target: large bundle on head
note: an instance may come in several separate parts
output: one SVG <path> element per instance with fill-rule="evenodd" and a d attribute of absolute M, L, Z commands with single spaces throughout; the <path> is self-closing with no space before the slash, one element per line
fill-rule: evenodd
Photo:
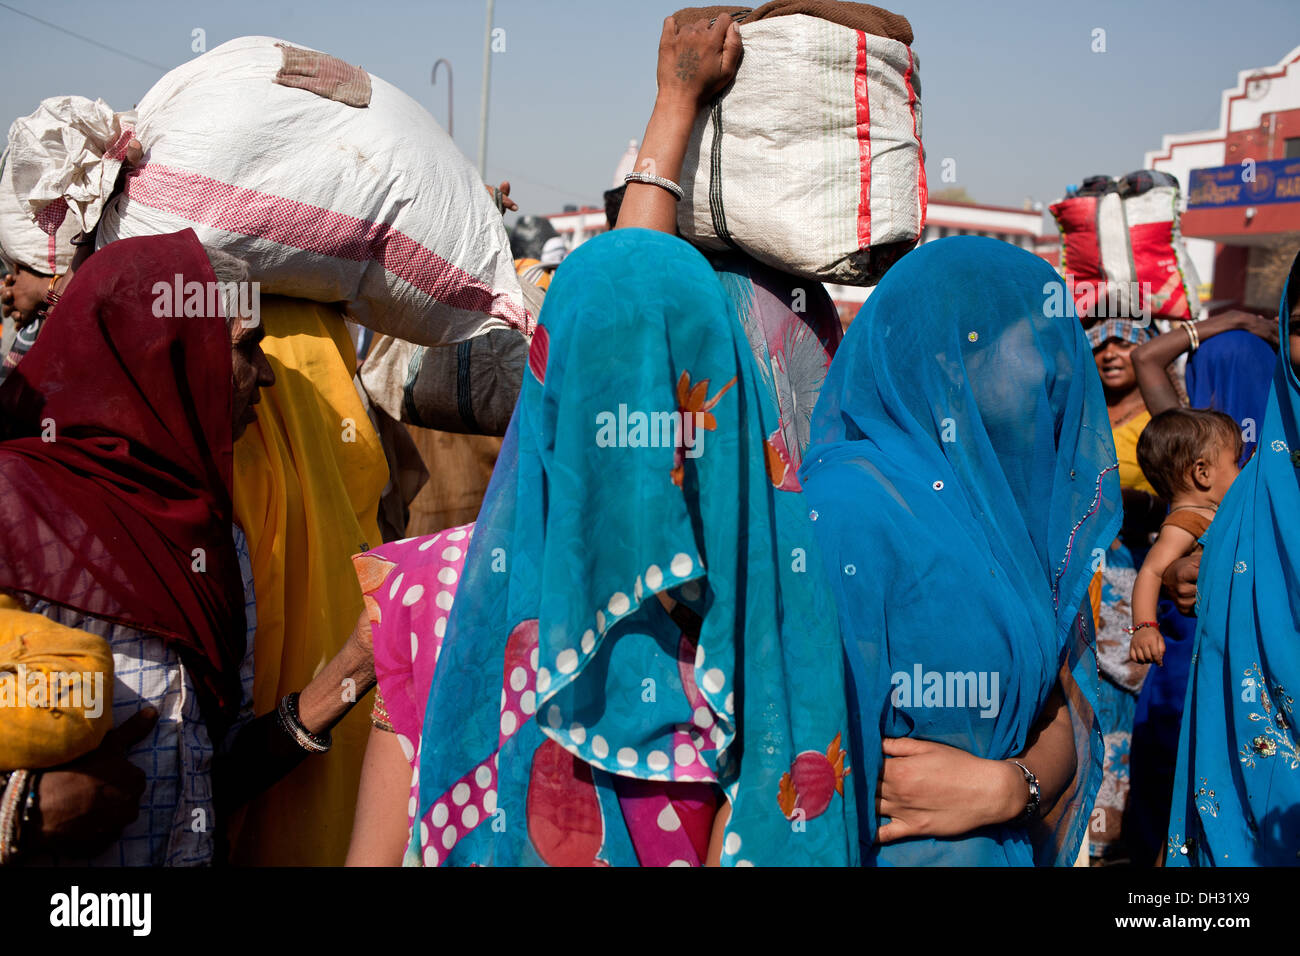
<path fill-rule="evenodd" d="M 1196 291 L 1199 281 L 1179 231 L 1179 185 L 1176 177 L 1157 171 L 1141 170 L 1117 179 L 1103 176 L 1089 177 L 1076 194 L 1049 207 L 1062 234 L 1061 272 L 1072 280 L 1077 311 L 1081 319 L 1105 316 L 1188 320 L 1200 315 L 1201 305 Z"/>
<path fill-rule="evenodd" d="M 927 198 L 921 139 L 920 81 L 907 19 L 866 4 L 808 0 L 778 0 L 752 10 L 744 7 L 697 7 L 674 14 L 679 26 L 727 13 L 739 21 L 744 53 L 735 81 L 697 120 L 684 161 L 681 184 L 686 196 L 679 206 L 678 227 L 684 237 L 705 249 L 721 250 L 733 246 L 777 268 L 811 278 L 845 284 L 870 284 L 917 242 L 924 224 Z"/>
<path fill-rule="evenodd" d="M 122 131 L 134 121 L 135 113 L 115 113 L 101 100 L 92 101 L 75 95 L 45 99 L 32 115 L 15 120 L 9 131 L 8 144 L 0 161 L 0 247 L 6 260 L 45 274 L 64 273 L 68 268 L 75 252 L 71 241 L 82 229 L 82 220 L 98 216 L 115 180 L 130 136 Z M 66 169 L 67 162 L 46 163 L 51 152 L 80 157 L 80 168 L 75 175 Z"/>
<path fill-rule="evenodd" d="M 80 231 L 75 218 L 66 215 L 66 207 L 53 209 L 39 220 L 34 220 L 20 201 L 14 189 L 12 178 L 12 167 L 7 149 L 0 157 L 0 257 L 6 264 L 22 266 L 39 273 L 51 275 L 67 272 L 74 254 L 72 240 Z"/>
<path fill-rule="evenodd" d="M 73 217 L 62 215 L 56 221 L 53 215 L 47 215 L 39 221 L 33 220 L 19 200 L 13 186 L 11 165 L 7 149 L 0 157 L 0 257 L 6 264 L 22 266 L 39 273 L 51 275 L 66 272 L 74 255 L 72 240 L 80 231 Z M 51 213 L 65 213 L 63 209 L 55 209 Z"/>
<path fill-rule="evenodd" d="M 140 102 L 134 133 L 145 149 L 144 163 L 126 177 L 125 188 L 99 211 L 86 203 L 83 229 L 98 225 L 97 243 L 193 228 L 203 243 L 246 260 L 261 291 L 347 305 L 351 317 L 375 330 L 428 345 L 457 342 L 499 326 L 531 331 L 503 223 L 474 169 L 424 108 L 389 83 L 332 57 L 266 37 L 245 37 L 222 45 L 166 74 Z M 58 151 L 59 132 L 37 131 L 11 147 L 44 176 L 89 192 L 86 182 L 119 146 L 102 140 L 74 153 Z M 34 217 L 49 197 L 35 194 L 26 200 Z M 112 177 L 97 177 L 93 185 L 111 190 Z"/>

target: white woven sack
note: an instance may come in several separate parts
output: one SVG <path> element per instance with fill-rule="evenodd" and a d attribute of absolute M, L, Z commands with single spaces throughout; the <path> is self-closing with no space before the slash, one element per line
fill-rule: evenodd
<path fill-rule="evenodd" d="M 20 265 L 39 273 L 52 275 L 66 272 L 71 263 L 75 250 L 70 241 L 81 231 L 75 217 L 66 214 L 66 208 L 52 211 L 65 213 L 57 224 L 49 222 L 44 229 L 31 217 L 25 205 L 20 202 L 14 188 L 9 154 L 7 149 L 0 159 L 0 257 L 10 263 Z"/>
<path fill-rule="evenodd" d="M 525 309 L 503 222 L 475 170 L 424 108 L 391 84 L 332 58 L 319 59 L 320 75 L 358 78 L 369 101 L 362 107 L 318 92 L 274 82 L 293 56 L 316 53 L 269 37 L 244 37 L 222 45 L 166 74 L 140 102 L 134 133 L 145 149 L 145 160 L 103 210 L 96 242 L 101 246 L 116 239 L 194 229 L 202 243 L 247 260 L 262 292 L 344 304 L 353 319 L 378 331 L 430 346 L 461 341 L 492 328 L 512 326 L 531 333 L 533 319 Z M 99 159 L 85 150 L 64 160 L 70 168 Z"/>
<path fill-rule="evenodd" d="M 135 116 L 134 112 L 116 113 L 105 102 L 78 96 L 61 96 L 44 99 L 33 113 L 12 122 L 4 155 L 0 160 L 0 245 L 8 258 L 36 271 L 50 274 L 67 272 L 75 251 L 70 240 L 96 221 L 117 177 Z"/>
<path fill-rule="evenodd" d="M 684 161 L 681 184 L 686 195 L 677 212 L 680 234 L 705 249 L 722 250 L 731 245 L 783 271 L 833 283 L 870 285 L 918 239 L 925 222 L 926 192 L 921 135 L 920 85 L 916 59 L 908 45 L 800 13 L 740 24 L 744 53 L 735 81 L 717 101 L 697 119 Z"/>

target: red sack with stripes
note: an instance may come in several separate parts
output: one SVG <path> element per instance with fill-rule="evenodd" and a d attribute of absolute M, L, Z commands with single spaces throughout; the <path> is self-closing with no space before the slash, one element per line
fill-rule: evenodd
<path fill-rule="evenodd" d="M 1061 271 L 1071 285 L 1079 318 L 1107 317 L 1193 319 L 1202 311 L 1197 293 L 1198 279 L 1179 232 L 1178 183 L 1173 176 L 1145 169 L 1118 179 L 1097 176 L 1085 181 L 1082 191 L 1049 207 L 1060 229 L 1062 241 Z"/>

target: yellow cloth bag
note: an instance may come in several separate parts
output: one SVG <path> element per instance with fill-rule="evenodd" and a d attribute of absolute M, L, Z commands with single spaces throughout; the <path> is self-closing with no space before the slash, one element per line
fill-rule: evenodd
<path fill-rule="evenodd" d="M 55 623 L 42 615 L 26 612 L 13 597 L 0 593 L 0 771 L 46 768 L 73 760 L 97 747 L 112 725 L 113 660 L 109 644 L 100 637 Z"/>
<path fill-rule="evenodd" d="M 276 385 L 263 390 L 255 421 L 235 445 L 234 512 L 248 539 L 256 597 L 254 708 L 258 715 L 272 711 L 284 694 L 302 689 L 347 640 L 364 606 L 350 556 L 382 542 L 377 525 L 378 501 L 389 476 L 385 456 L 352 381 L 356 365 L 355 352 L 340 311 L 319 303 L 270 296 L 262 298 L 260 316 L 267 333 L 262 345 L 276 376 Z M 309 757 L 283 780 L 249 804 L 232 829 L 232 856 L 240 865 L 342 865 L 349 842 L 363 754 L 369 730 L 368 708 L 359 705 L 334 730 L 331 752 Z"/>

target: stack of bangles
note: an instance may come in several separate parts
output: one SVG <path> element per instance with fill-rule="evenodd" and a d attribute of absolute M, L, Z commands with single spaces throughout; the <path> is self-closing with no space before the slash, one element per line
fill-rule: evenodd
<path fill-rule="evenodd" d="M 281 727 L 285 732 L 301 749 L 310 753 L 323 753 L 329 750 L 332 744 L 331 736 L 327 733 L 323 735 L 312 733 L 301 722 L 298 709 L 299 693 L 294 692 L 285 695 L 279 702 L 277 713 Z"/>
<path fill-rule="evenodd" d="M 0 774 L 0 866 L 10 864 L 18 857 L 20 843 L 25 831 L 33 827 L 36 821 L 37 795 L 40 771 L 15 770 L 6 777 Z"/>
<path fill-rule="evenodd" d="M 1141 622 L 1124 628 L 1125 632 L 1131 635 L 1144 628 L 1153 628 L 1159 630 L 1159 624 L 1155 621 L 1150 621 L 1146 622 Z"/>
<path fill-rule="evenodd" d="M 372 725 L 379 730 L 392 733 L 394 729 L 386 709 L 380 689 L 376 685 L 371 717 Z"/>
<path fill-rule="evenodd" d="M 1184 324 L 1184 328 L 1188 334 L 1190 351 L 1194 353 L 1199 347 L 1199 333 L 1197 329 L 1197 322 L 1193 321 Z"/>
<path fill-rule="evenodd" d="M 46 312 L 52 311 L 60 300 L 61 294 L 56 289 L 56 285 L 63 276 L 62 274 L 55 274 L 50 280 L 45 294 L 44 301 L 46 304 Z"/>

